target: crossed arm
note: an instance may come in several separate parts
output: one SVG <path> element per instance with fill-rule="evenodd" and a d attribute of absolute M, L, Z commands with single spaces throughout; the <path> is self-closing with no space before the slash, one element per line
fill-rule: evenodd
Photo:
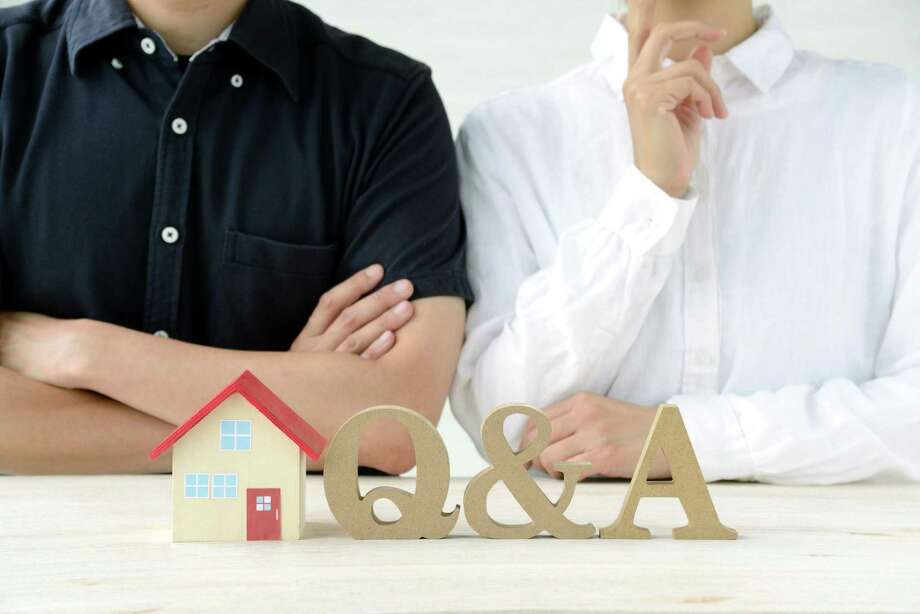
<path fill-rule="evenodd" d="M 252 371 L 328 438 L 353 414 L 375 404 L 398 404 L 413 408 L 436 424 L 450 385 L 463 334 L 464 306 L 461 299 L 444 296 L 411 302 L 408 313 L 395 284 L 359 301 L 372 280 L 359 275 L 350 280 L 365 287 L 329 295 L 288 352 L 250 352 L 223 350 L 164 339 L 101 322 L 57 320 L 33 314 L 4 315 L 0 321 L 0 428 L 6 435 L 0 443 L 0 473 L 36 473 L 153 472 L 169 470 L 169 458 L 157 464 L 146 461 L 147 451 L 245 369 Z M 407 433 L 395 424 L 379 423 L 364 433 L 358 458 L 363 465 L 396 474 L 414 467 L 414 452 Z"/>

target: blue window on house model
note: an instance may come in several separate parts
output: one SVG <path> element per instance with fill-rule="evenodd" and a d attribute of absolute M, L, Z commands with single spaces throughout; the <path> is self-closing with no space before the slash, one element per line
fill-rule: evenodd
<path fill-rule="evenodd" d="M 213 477 L 213 486 L 212 497 L 216 499 L 227 498 L 237 498 L 237 474 L 215 474 Z"/>
<path fill-rule="evenodd" d="M 220 427 L 220 450 L 251 450 L 252 430 L 251 421 L 247 420 L 221 420 Z"/>
<path fill-rule="evenodd" d="M 186 498 L 209 498 L 209 474 L 203 473 L 184 474 L 184 490 Z"/>

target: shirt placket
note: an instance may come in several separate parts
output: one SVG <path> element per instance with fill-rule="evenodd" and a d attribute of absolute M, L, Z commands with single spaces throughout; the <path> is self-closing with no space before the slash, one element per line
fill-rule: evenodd
<path fill-rule="evenodd" d="M 193 175 L 194 145 L 202 103 L 211 68 L 209 63 L 190 63 L 162 119 L 159 132 L 154 198 L 148 242 L 148 260 L 144 326 L 147 331 L 163 337 L 179 335 L 178 320 L 182 269 L 185 247 L 189 240 L 186 224 Z"/>
<path fill-rule="evenodd" d="M 699 201 L 684 244 L 684 331 L 685 343 L 681 389 L 682 394 L 718 392 L 719 380 L 720 338 L 718 281 L 714 245 L 714 215 L 712 201 L 712 188 L 706 166 L 708 137 L 704 128 L 700 150 L 700 160 L 694 177 L 699 193 Z"/>

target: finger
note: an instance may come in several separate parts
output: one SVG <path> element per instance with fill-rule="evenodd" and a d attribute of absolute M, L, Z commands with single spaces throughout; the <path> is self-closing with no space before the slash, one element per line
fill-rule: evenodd
<path fill-rule="evenodd" d="M 539 456 L 540 463 L 549 475 L 557 479 L 561 477 L 561 473 L 555 468 L 555 464 L 563 462 L 585 451 L 583 443 L 575 436 L 571 436 L 554 443 L 543 450 Z"/>
<path fill-rule="evenodd" d="M 334 350 L 352 334 L 382 315 L 401 302 L 409 299 L 414 291 L 412 284 L 407 280 L 401 280 L 383 287 L 343 310 L 335 320 L 321 336 L 319 347 Z"/>
<path fill-rule="evenodd" d="M 570 411 L 571 399 L 567 400 L 550 406 L 543 411 L 544 415 L 551 420 Z M 534 421 L 530 419 L 525 427 L 519 450 L 523 450 L 533 442 L 536 438 L 537 430 Z"/>
<path fill-rule="evenodd" d="M 696 80 L 709 93 L 709 97 L 713 104 L 713 114 L 718 117 L 727 117 L 727 109 L 722 94 L 721 89 L 701 62 L 695 59 L 691 59 L 676 63 L 648 78 L 654 83 L 659 83 L 683 77 L 690 77 Z"/>
<path fill-rule="evenodd" d="M 726 30 L 698 21 L 678 21 L 680 22 L 660 23 L 653 27 L 637 57 L 634 66 L 635 70 L 650 73 L 655 72 L 661 68 L 661 64 L 667 57 L 674 44 L 686 41 L 696 41 L 699 46 L 712 46 L 727 35 Z"/>
<path fill-rule="evenodd" d="M 552 420 L 571 411 L 573 404 L 571 398 L 550 406 L 544 410 L 544 414 L 551 420 Z"/>
<path fill-rule="evenodd" d="M 562 462 L 579 463 L 591 463 L 591 469 L 580 476 L 579 481 L 582 481 L 588 478 L 603 475 L 603 470 L 596 465 L 594 458 L 596 455 L 591 452 L 582 452 Z"/>
<path fill-rule="evenodd" d="M 549 428 L 546 426 L 545 440 L 541 435 L 541 428 L 538 428 L 543 425 L 530 420 L 527 425 L 521 437 L 519 445 L 516 446 L 515 451 L 519 453 L 531 447 L 538 448 L 533 452 L 537 454 L 548 444 L 549 438 Z"/>
<path fill-rule="evenodd" d="M 654 18 L 657 0 L 631 0 L 627 17 L 627 23 L 629 34 L 629 65 L 632 66 L 635 62 L 640 51 L 646 42 L 654 24 Z"/>
<path fill-rule="evenodd" d="M 528 420 L 528 421 L 523 433 L 520 444 L 517 451 L 525 450 L 534 440 L 536 436 L 536 428 L 532 420 Z"/>
<path fill-rule="evenodd" d="M 381 358 L 394 347 L 396 340 L 396 335 L 391 331 L 384 331 L 361 355 L 362 358 L 373 360 Z"/>
<path fill-rule="evenodd" d="M 386 332 L 396 332 L 411 320 L 414 314 L 413 305 L 408 301 L 401 301 L 397 305 L 350 335 L 337 347 L 335 351 L 360 355 Z"/>
<path fill-rule="evenodd" d="M 711 78 L 711 72 L 713 60 L 713 49 L 707 46 L 701 46 L 694 50 L 689 57 L 689 59 L 695 60 L 701 63 L 707 75 Z M 729 115 L 729 111 L 724 99 L 722 91 L 718 86 L 717 112 L 717 116 L 725 120 Z"/>
<path fill-rule="evenodd" d="M 578 417 L 576 412 L 568 412 L 558 416 L 551 420 L 551 435 L 550 444 L 553 444 L 572 435 L 576 432 L 578 424 Z"/>
<path fill-rule="evenodd" d="M 531 461 L 529 469 L 534 469 L 542 472 L 547 474 L 547 470 L 541 462 L 539 455 Z"/>
<path fill-rule="evenodd" d="M 337 318 L 344 309 L 350 306 L 376 287 L 383 278 L 384 270 L 382 266 L 375 264 L 353 275 L 348 279 L 324 293 L 310 317 L 300 336 L 313 337 L 323 334 L 331 323 Z"/>
<path fill-rule="evenodd" d="M 652 30 L 631 68 L 630 74 L 652 74 L 659 71 L 664 60 L 675 42 L 687 40 L 695 40 L 702 44 L 713 44 L 725 36 L 725 31 L 697 21 L 685 21 L 656 25 Z"/>
<path fill-rule="evenodd" d="M 713 102 L 711 97 L 706 89 L 691 77 L 679 77 L 656 85 L 649 99 L 649 104 L 653 105 L 659 113 L 668 113 L 674 111 L 686 101 L 692 102 L 703 117 L 709 118 L 714 117 Z"/>

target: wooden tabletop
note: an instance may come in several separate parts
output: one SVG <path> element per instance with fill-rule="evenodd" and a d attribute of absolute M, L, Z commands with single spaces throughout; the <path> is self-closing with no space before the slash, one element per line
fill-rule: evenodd
<path fill-rule="evenodd" d="M 121 612 L 186 611 L 396 612 L 513 611 L 920 611 L 920 486 L 869 484 L 819 488 L 795 488 L 734 484 L 712 485 L 711 492 L 722 521 L 742 534 L 737 542 L 674 541 L 669 529 L 682 523 L 682 513 L 676 500 L 648 500 L 641 502 L 637 522 L 652 529 L 655 539 L 644 541 L 534 539 L 527 541 L 493 541 L 475 537 L 462 517 L 452 536 L 442 541 L 355 541 L 344 535 L 327 508 L 320 478 L 308 478 L 309 540 L 283 543 L 179 544 L 171 543 L 169 477 L 0 477 L 0 612 L 36 611 Z M 627 486 L 616 481 L 579 484 L 569 515 L 573 520 L 604 526 L 615 519 Z M 513 523 L 527 520 L 505 489 L 497 487 L 489 505 L 496 519 Z M 412 490 L 413 480 L 362 478 L 362 489 L 386 483 Z M 452 482 L 448 505 L 461 502 L 465 479 Z M 562 491 L 560 482 L 540 482 L 551 497 Z"/>

